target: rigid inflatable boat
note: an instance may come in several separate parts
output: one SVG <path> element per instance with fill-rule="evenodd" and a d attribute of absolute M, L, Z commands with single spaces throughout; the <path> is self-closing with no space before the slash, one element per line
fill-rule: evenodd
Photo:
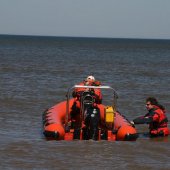
<path fill-rule="evenodd" d="M 43 120 L 43 134 L 47 140 L 90 140 L 88 139 L 97 140 L 120 141 L 132 141 L 136 140 L 138 136 L 135 127 L 131 125 L 127 118 L 118 111 L 116 107 L 116 103 L 118 96 L 116 92 L 112 87 L 108 86 L 86 86 L 76 85 L 69 89 L 66 96 L 68 98 L 64 101 L 63 101 L 44 111 L 42 116 Z M 109 105 L 105 105 L 101 102 L 96 103 L 94 95 L 94 89 L 105 90 L 110 90 L 112 95 L 112 103 Z M 83 91 L 79 95 L 79 99 L 71 95 L 74 89 L 78 89 L 77 88 L 81 89 L 82 87 Z"/>

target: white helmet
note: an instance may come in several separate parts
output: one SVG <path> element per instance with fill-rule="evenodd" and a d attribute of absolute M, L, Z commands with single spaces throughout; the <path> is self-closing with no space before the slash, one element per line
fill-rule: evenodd
<path fill-rule="evenodd" d="M 94 76 L 91 75 L 87 77 L 86 80 L 87 81 L 91 80 L 89 81 L 95 81 L 95 80 Z"/>

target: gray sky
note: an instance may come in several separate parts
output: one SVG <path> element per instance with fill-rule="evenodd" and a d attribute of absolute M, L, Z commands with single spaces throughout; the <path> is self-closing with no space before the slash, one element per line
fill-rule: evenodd
<path fill-rule="evenodd" d="M 153 38 L 170 39 L 170 0 L 0 0 L 0 34 L 42 35 L 59 36 L 98 37 L 121 38 Z"/>

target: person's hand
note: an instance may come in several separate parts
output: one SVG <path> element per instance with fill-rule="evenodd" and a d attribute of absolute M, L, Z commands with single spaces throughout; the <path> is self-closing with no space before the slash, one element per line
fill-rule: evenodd
<path fill-rule="evenodd" d="M 133 125 L 134 125 L 134 122 L 132 121 L 129 122 Z"/>
<path fill-rule="evenodd" d="M 134 121 L 130 121 L 131 126 L 134 127 L 135 127 L 135 125 Z"/>

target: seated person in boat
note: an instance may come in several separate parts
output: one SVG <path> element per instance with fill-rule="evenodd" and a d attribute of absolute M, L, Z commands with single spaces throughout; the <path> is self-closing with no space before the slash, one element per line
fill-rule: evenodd
<path fill-rule="evenodd" d="M 80 96 L 83 92 L 88 91 L 93 95 L 94 95 L 95 101 L 95 103 L 100 104 L 102 102 L 102 98 L 101 91 L 100 89 L 94 89 L 80 88 L 76 88 L 75 90 L 74 88 L 73 94 L 72 94 L 75 99 L 76 97 L 79 101 L 80 97 Z M 101 84 L 99 81 L 95 80 L 94 76 L 90 75 L 92 76 L 89 76 L 82 82 L 77 85 L 88 86 L 100 86 Z"/>
<path fill-rule="evenodd" d="M 165 108 L 161 105 L 158 102 L 156 98 L 152 97 L 148 97 L 146 100 L 146 108 L 148 111 L 148 113 L 143 116 L 138 117 L 131 121 L 132 124 L 149 124 L 149 131 L 150 137 L 165 136 L 167 136 L 169 134 L 168 123 L 168 119 L 165 113 Z"/>

